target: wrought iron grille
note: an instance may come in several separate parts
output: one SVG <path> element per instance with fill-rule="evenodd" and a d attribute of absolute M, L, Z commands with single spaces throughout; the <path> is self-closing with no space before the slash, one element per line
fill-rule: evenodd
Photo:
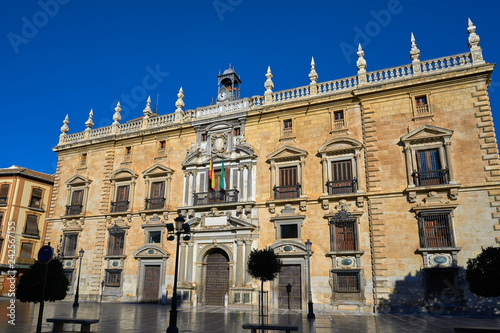
<path fill-rule="evenodd" d="M 341 272 L 334 272 L 334 291 L 341 293 L 351 293 L 360 291 L 359 272 L 357 271 L 354 272 L 350 271 L 345 271 Z"/>
<path fill-rule="evenodd" d="M 353 251 L 357 250 L 357 241 L 356 224 L 356 220 L 349 220 L 337 221 L 331 224 L 331 228 L 334 230 L 331 230 L 331 251 Z"/>
<path fill-rule="evenodd" d="M 449 170 L 447 169 L 428 170 L 424 171 L 418 171 L 413 173 L 414 182 L 416 186 L 421 186 L 441 184 L 449 184 Z"/>
<path fill-rule="evenodd" d="M 165 200 L 167 199 L 163 198 L 152 198 L 148 199 L 145 199 L 145 208 L 146 210 L 155 209 L 162 209 L 164 208 Z"/>
<path fill-rule="evenodd" d="M 296 185 L 276 186 L 273 187 L 274 194 L 274 198 L 277 199 L 296 198 L 300 197 L 300 192 L 301 186 L 302 185 L 298 184 Z"/>
<path fill-rule="evenodd" d="M 357 189 L 357 182 L 355 178 L 354 179 L 348 180 L 334 181 L 330 181 L 326 182 L 326 185 L 328 190 L 328 194 L 332 195 L 333 194 L 351 193 L 355 193 Z"/>
<path fill-rule="evenodd" d="M 194 193 L 194 205 L 202 205 L 216 203 L 234 202 L 238 202 L 238 195 L 239 191 L 235 189 L 227 190 Z"/>
<path fill-rule="evenodd" d="M 419 222 L 421 245 L 423 248 L 444 247 L 454 247 L 451 225 L 451 219 L 450 212 L 435 211 L 431 212 L 420 213 Z"/>
<path fill-rule="evenodd" d="M 114 201 L 116 202 L 111 202 L 111 212 L 120 212 L 127 211 L 129 207 L 129 201 Z"/>
<path fill-rule="evenodd" d="M 66 214 L 64 215 L 77 215 L 81 214 L 83 206 L 84 205 L 67 205 L 66 208 Z"/>

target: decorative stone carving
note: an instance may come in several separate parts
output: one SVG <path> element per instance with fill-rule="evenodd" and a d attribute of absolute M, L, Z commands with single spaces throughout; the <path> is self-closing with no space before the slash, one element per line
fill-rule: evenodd
<path fill-rule="evenodd" d="M 216 133 L 218 134 L 213 134 L 210 136 L 211 144 L 211 151 L 216 154 L 221 154 L 226 152 L 227 151 L 228 139 L 228 134 L 226 133 Z"/>
<path fill-rule="evenodd" d="M 247 148 L 253 152 L 254 152 L 254 148 L 250 146 L 251 145 L 246 142 L 246 138 L 242 135 L 238 136 L 235 139 L 236 146 L 239 146 Z"/>
<path fill-rule="evenodd" d="M 309 75 L 309 78 L 311 82 L 310 85 L 312 85 L 316 84 L 318 79 L 318 75 L 315 69 L 315 64 L 313 56 L 311 62 L 311 67 Z"/>
<path fill-rule="evenodd" d="M 322 203 L 322 209 L 324 210 L 328 210 L 329 208 L 329 200 L 327 199 L 323 199 L 321 205 Z"/>
<path fill-rule="evenodd" d="M 267 79 L 265 82 L 264 87 L 266 88 L 266 92 L 264 92 L 268 94 L 272 93 L 272 90 L 274 87 L 273 81 L 271 80 L 273 76 L 271 72 L 270 66 L 268 66 L 268 69 L 266 75 L 265 75 Z"/>
<path fill-rule="evenodd" d="M 245 205 L 245 213 L 246 215 L 250 215 L 252 211 L 252 206 L 250 205 Z"/>
<path fill-rule="evenodd" d="M 458 198 L 458 190 L 457 188 L 453 188 L 449 190 L 448 196 L 450 200 L 457 200 Z"/>
<path fill-rule="evenodd" d="M 151 104 L 151 100 L 150 96 L 148 96 L 147 103 L 147 104 L 144 110 L 143 109 L 144 117 L 145 118 L 149 118 L 147 117 L 151 116 L 152 112 L 150 105 Z"/>
<path fill-rule="evenodd" d="M 469 34 L 468 41 L 468 45 L 470 49 L 472 61 L 473 65 L 486 63 L 483 59 L 481 47 L 479 47 L 479 44 L 480 40 L 479 36 L 475 33 L 476 29 L 469 17 L 468 21 L 468 25 L 467 32 Z"/>
<path fill-rule="evenodd" d="M 60 129 L 62 133 L 61 135 L 66 135 L 68 133 L 69 129 L 68 124 L 70 123 L 68 119 L 68 115 L 67 114 L 64 120 L 63 119 L 63 123 L 64 125 L 60 128 L 62 129 Z"/>
<path fill-rule="evenodd" d="M 351 256 L 339 256 L 341 257 L 336 257 L 336 267 L 342 269 L 348 269 L 357 268 L 357 261 L 355 257 Z"/>
<path fill-rule="evenodd" d="M 431 253 L 426 256 L 427 267 L 448 267 L 453 265 L 453 259 L 451 254 L 447 253 Z"/>
<path fill-rule="evenodd" d="M 300 211 L 307 211 L 307 201 L 300 201 L 299 206 Z"/>
<path fill-rule="evenodd" d="M 411 203 L 415 203 L 417 200 L 417 196 L 416 191 L 409 191 L 408 194 L 408 202 Z"/>
<path fill-rule="evenodd" d="M 194 217 L 195 216 L 195 212 L 194 209 L 190 209 L 187 214 L 190 219 Z"/>
<path fill-rule="evenodd" d="M 87 132 L 91 130 L 91 129 L 94 125 L 93 120 L 93 109 L 91 109 L 89 115 L 88 119 L 85 123 L 86 127 L 88 127 L 84 130 L 87 131 Z"/>
<path fill-rule="evenodd" d="M 121 120 L 121 116 L 120 111 L 121 113 L 121 107 L 120 102 L 118 102 L 116 107 L 115 108 L 115 112 L 113 116 L 113 121 L 114 119 L 113 125 L 117 126 L 118 124 L 119 126 L 119 121 Z"/>
<path fill-rule="evenodd" d="M 123 269 L 124 267 L 124 260 L 122 259 L 108 259 L 107 262 L 107 269 Z"/>
<path fill-rule="evenodd" d="M 366 66 L 367 68 L 366 61 L 364 58 L 364 52 L 362 49 L 361 44 L 359 44 L 358 49 L 357 56 L 358 54 L 358 59 L 356 63 L 358 70 L 358 74 L 364 72 L 366 72 Z"/>
<path fill-rule="evenodd" d="M 175 104 L 175 105 L 177 108 L 174 113 L 175 122 L 180 122 L 183 120 L 184 114 L 183 109 L 185 105 L 183 101 L 183 98 L 184 96 L 182 87 L 181 87 L 178 94 L 177 93 L 178 98 Z"/>
<path fill-rule="evenodd" d="M 411 33 L 411 44 L 410 57 L 413 63 L 414 62 L 419 62 L 420 58 L 420 51 L 417 47 L 413 33 Z"/>
<path fill-rule="evenodd" d="M 276 208 L 275 204 L 271 203 L 270 205 L 269 203 L 269 211 L 271 214 L 275 214 L 275 208 Z"/>

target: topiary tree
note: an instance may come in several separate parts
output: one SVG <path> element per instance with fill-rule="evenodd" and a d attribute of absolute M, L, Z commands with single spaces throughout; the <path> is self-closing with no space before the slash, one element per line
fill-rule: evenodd
<path fill-rule="evenodd" d="M 52 301 L 52 302 L 66 298 L 69 282 L 64 272 L 62 262 L 58 257 L 52 259 L 50 263 L 46 264 L 42 264 L 37 261 L 21 276 L 17 287 L 16 298 L 23 302 L 32 302 L 37 303 L 42 300 L 42 295 L 44 279 L 47 268 L 47 276 L 45 290 L 44 301 Z"/>
<path fill-rule="evenodd" d="M 267 248 L 260 250 L 252 250 L 249 256 L 247 268 L 248 273 L 253 277 L 261 281 L 261 300 L 260 304 L 261 306 L 260 310 L 262 322 L 263 325 L 263 283 L 266 281 L 270 281 L 275 279 L 278 275 L 281 270 L 282 266 L 282 262 L 276 254 L 271 248 Z"/>
<path fill-rule="evenodd" d="M 476 258 L 472 258 L 467 261 L 466 275 L 466 279 L 469 284 L 470 291 L 476 295 L 482 297 L 495 297 L 500 296 L 500 247 L 488 247 L 481 252 Z"/>

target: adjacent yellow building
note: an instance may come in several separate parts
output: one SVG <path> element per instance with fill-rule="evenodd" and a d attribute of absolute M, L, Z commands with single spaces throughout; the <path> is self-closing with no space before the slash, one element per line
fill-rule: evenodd
<path fill-rule="evenodd" d="M 48 225 L 48 237 L 64 256 L 64 266 L 74 288 L 78 271 L 78 250 L 84 248 L 79 297 L 90 300 L 158 302 L 171 296 L 175 259 L 175 242 L 168 242 L 166 224 L 181 214 L 191 226 L 191 239 L 181 242 L 179 257 L 179 297 L 189 305 L 256 306 L 259 284 L 245 270 L 250 250 L 271 246 L 285 264 L 279 278 L 267 284 L 270 308 L 288 308 L 307 309 L 309 287 L 316 310 L 386 311 L 487 312 L 485 305 L 469 293 L 463 272 L 467 259 L 476 256 L 482 248 L 500 243 L 500 165 L 487 89 L 494 65 L 484 62 L 474 26 L 469 20 L 469 50 L 465 53 L 423 61 L 412 34 L 410 52 L 411 64 L 369 72 L 362 48 L 358 50 L 357 73 L 351 77 L 321 82 L 312 60 L 308 85 L 275 92 L 270 67 L 267 71 L 264 96 L 240 97 L 241 80 L 232 67 L 220 73 L 216 104 L 184 111 L 183 90 L 179 90 L 175 113 L 160 115 L 152 112 L 149 98 L 141 118 L 121 124 L 120 104 L 116 105 L 113 125 L 94 129 L 91 112 L 84 132 L 69 134 L 67 117 L 55 150 L 59 157 Z M 308 272 L 306 240 L 313 242 Z"/>
<path fill-rule="evenodd" d="M 48 216 L 54 181 L 54 176 L 17 166 L 0 169 L 0 273 L 0 294 L 8 295 L 11 284 L 7 277 L 17 277 L 28 269 L 37 257 L 38 250 L 43 243 L 47 244 L 48 240 L 45 239 L 46 225 L 45 221 Z"/>

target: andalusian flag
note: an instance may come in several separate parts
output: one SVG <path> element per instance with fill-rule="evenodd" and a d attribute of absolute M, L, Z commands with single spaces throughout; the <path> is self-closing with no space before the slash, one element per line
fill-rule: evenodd
<path fill-rule="evenodd" d="M 214 171 L 212 161 L 212 156 L 210 159 L 210 164 L 209 169 L 208 176 L 210 180 L 211 188 L 214 189 L 215 187 L 215 182 Z"/>
<path fill-rule="evenodd" d="M 222 164 L 220 180 L 220 190 L 223 191 L 226 189 L 225 173 L 224 166 L 224 162 L 222 158 Z"/>

